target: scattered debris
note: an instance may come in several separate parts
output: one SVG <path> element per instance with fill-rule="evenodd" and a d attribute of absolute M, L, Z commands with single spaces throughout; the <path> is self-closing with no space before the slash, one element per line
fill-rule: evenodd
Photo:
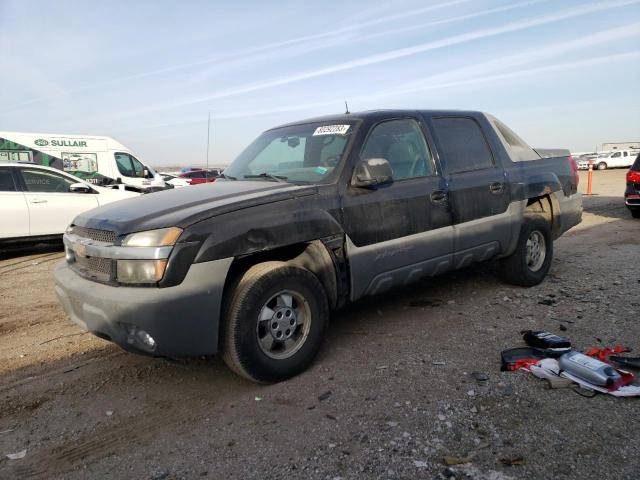
<path fill-rule="evenodd" d="M 425 468 L 429 466 L 428 462 L 424 461 L 420 461 L 414 460 L 414 466 L 418 468 Z"/>
<path fill-rule="evenodd" d="M 256 396 L 255 397 L 255 401 L 262 401 L 262 397 Z"/>
<path fill-rule="evenodd" d="M 433 364 L 431 365 L 439 366 L 443 366 L 447 364 L 443 361 L 435 361 L 431 363 Z"/>
<path fill-rule="evenodd" d="M 524 465 L 525 461 L 523 457 L 516 457 L 512 458 L 500 458 L 499 460 L 503 465 L 507 466 Z"/>
<path fill-rule="evenodd" d="M 318 396 L 318 400 L 321 401 L 327 400 L 332 394 L 332 392 L 331 391 L 327 391 L 322 394 Z"/>
<path fill-rule="evenodd" d="M 443 457 L 443 462 L 448 466 L 458 465 L 463 464 L 470 463 L 472 460 L 472 456 L 468 456 L 464 457 L 446 456 Z"/>
<path fill-rule="evenodd" d="M 472 372 L 471 375 L 476 381 L 480 382 L 484 382 L 489 380 L 489 375 L 483 372 L 479 372 L 475 371 L 476 372 Z"/>
<path fill-rule="evenodd" d="M 443 301 L 439 299 L 432 299 L 425 298 L 421 299 L 417 299 L 410 302 L 409 305 L 412 307 L 437 307 L 442 305 Z"/>
<path fill-rule="evenodd" d="M 16 460 L 24 458 L 26 455 L 27 451 L 26 449 L 19 452 L 7 454 L 6 457 L 11 460 Z"/>
<path fill-rule="evenodd" d="M 106 410 L 106 415 L 109 417 L 113 415 L 114 412 L 110 410 L 108 410 L 107 412 Z"/>

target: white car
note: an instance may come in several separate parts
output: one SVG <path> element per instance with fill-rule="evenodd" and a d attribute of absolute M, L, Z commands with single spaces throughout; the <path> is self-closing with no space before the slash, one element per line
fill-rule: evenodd
<path fill-rule="evenodd" d="M 114 201 L 139 196 L 139 193 L 132 192 L 117 188 L 113 189 L 92 185 L 62 171 L 49 167 L 26 163 L 0 163 L 0 244 L 8 244 L 21 241 L 47 240 L 62 235 L 75 216 L 83 212 Z"/>
<path fill-rule="evenodd" d="M 610 168 L 629 168 L 633 163 L 638 153 L 638 150 L 617 150 L 600 154 L 597 158 L 592 159 L 594 169 L 603 170 Z M 588 168 L 588 161 L 585 167 Z"/>
<path fill-rule="evenodd" d="M 167 184 L 173 185 L 174 188 L 178 188 L 183 187 L 191 185 L 190 184 L 187 179 L 181 178 L 171 173 L 161 172 L 159 174 Z"/>

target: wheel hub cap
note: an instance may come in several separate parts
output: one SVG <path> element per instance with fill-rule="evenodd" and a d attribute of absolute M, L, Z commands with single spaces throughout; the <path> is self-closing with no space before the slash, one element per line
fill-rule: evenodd
<path fill-rule="evenodd" d="M 275 340 L 283 341 L 291 337 L 296 329 L 297 325 L 296 312 L 291 308 L 286 307 L 282 308 L 279 308 L 275 311 L 270 323 L 270 333 Z"/>
<path fill-rule="evenodd" d="M 532 232 L 527 240 L 526 247 L 526 256 L 525 260 L 528 267 L 531 271 L 538 271 L 544 263 L 546 255 L 546 242 L 544 236 L 537 230 Z"/>
<path fill-rule="evenodd" d="M 275 294 L 264 304 L 259 313 L 256 328 L 258 344 L 263 353 L 272 359 L 284 359 L 292 356 L 302 347 L 308 336 L 312 320 L 310 306 L 302 294 L 289 290 L 284 290 Z"/>

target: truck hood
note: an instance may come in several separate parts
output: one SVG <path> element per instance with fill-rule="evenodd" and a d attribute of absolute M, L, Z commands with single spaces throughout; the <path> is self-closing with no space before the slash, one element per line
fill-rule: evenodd
<path fill-rule="evenodd" d="M 301 186 L 285 183 L 277 183 L 265 181 L 215 181 L 217 182 L 158 192 L 116 202 L 82 213 L 75 218 L 73 224 L 89 228 L 114 231 L 118 235 L 141 231 L 175 226 L 184 228 L 208 218 L 244 208 L 315 194 L 318 188 L 314 186 Z"/>

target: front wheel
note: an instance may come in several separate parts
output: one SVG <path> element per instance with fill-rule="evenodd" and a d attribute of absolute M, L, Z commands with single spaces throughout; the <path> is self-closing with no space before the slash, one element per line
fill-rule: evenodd
<path fill-rule="evenodd" d="M 600 170 L 606 170 L 607 168 L 607 164 L 605 162 L 601 162 L 597 164 L 597 169 Z"/>
<path fill-rule="evenodd" d="M 522 225 L 517 246 L 513 254 L 499 261 L 502 277 L 509 283 L 522 286 L 533 286 L 542 282 L 549 271 L 553 255 L 553 242 L 549 223 L 544 218 L 537 216 L 526 216 Z"/>
<path fill-rule="evenodd" d="M 273 383 L 288 379 L 304 371 L 312 362 L 320 348 L 328 322 L 329 310 L 327 298 L 323 286 L 314 274 L 304 269 L 288 265 L 283 262 L 265 262 L 251 267 L 239 280 L 229 295 L 224 317 L 222 353 L 227 365 L 238 374 L 258 383 Z"/>

